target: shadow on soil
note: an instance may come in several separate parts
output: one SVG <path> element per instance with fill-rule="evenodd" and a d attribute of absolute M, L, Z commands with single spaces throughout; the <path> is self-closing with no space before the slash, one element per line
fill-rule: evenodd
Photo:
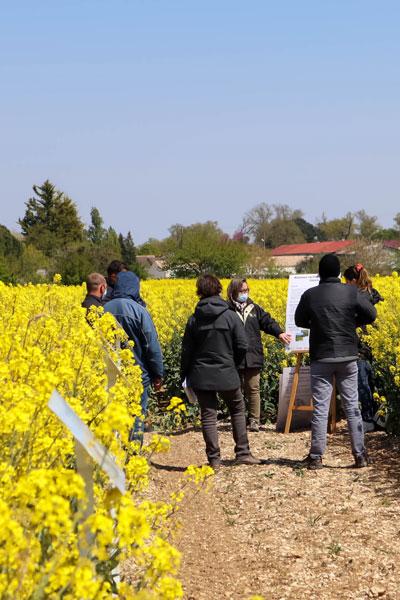
<path fill-rule="evenodd" d="M 399 500 L 400 498 L 400 438 L 388 435 L 383 432 L 375 432 L 366 435 L 366 446 L 369 456 L 373 462 L 369 468 L 358 470 L 359 473 L 363 475 L 363 479 L 373 488 L 376 494 L 385 498 Z M 344 436 L 331 436 L 329 443 L 331 448 L 338 448 L 346 444 L 350 445 L 350 441 L 346 432 Z"/>

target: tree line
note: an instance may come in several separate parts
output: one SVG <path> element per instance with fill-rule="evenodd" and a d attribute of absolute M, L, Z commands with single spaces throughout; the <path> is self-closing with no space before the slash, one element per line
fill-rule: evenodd
<path fill-rule="evenodd" d="M 331 240 L 358 240 L 359 248 L 371 246 L 371 242 L 388 239 L 400 239 L 400 212 L 394 216 L 392 228 L 382 228 L 376 216 L 367 214 L 365 210 L 349 212 L 343 217 L 329 220 L 324 214 L 314 225 L 307 221 L 302 211 L 285 205 L 260 203 L 247 212 L 236 232 L 231 236 L 227 235 L 214 220 L 190 225 L 174 224 L 169 229 L 169 235 L 161 240 L 153 238 L 136 248 L 130 231 L 125 235 L 119 233 L 112 227 L 106 227 L 99 210 L 94 206 L 91 210 L 91 223 L 86 227 L 80 218 L 76 205 L 64 192 L 57 190 L 54 184 L 47 180 L 41 185 L 33 185 L 34 194 L 25 204 L 25 214 L 18 222 L 21 229 L 20 239 L 0 224 L 0 280 L 8 282 L 45 281 L 50 279 L 55 272 L 61 273 L 65 283 L 76 284 L 84 280 L 88 272 L 94 271 L 105 272 L 109 260 L 118 259 L 123 261 L 141 277 L 146 277 L 146 273 L 136 258 L 138 254 L 153 255 L 163 258 L 164 268 L 176 277 L 194 277 L 205 271 L 210 271 L 221 277 L 227 277 L 239 273 L 245 273 L 249 276 L 277 276 L 281 274 L 272 260 L 270 250 L 280 245 Z"/>
<path fill-rule="evenodd" d="M 98 271 L 104 273 L 109 262 L 113 259 L 121 260 L 141 275 L 145 275 L 136 261 L 136 251 L 131 232 L 124 236 L 111 227 L 105 227 L 99 210 L 93 206 L 91 213 L 91 224 L 86 228 L 79 215 L 75 203 L 64 193 L 59 190 L 47 179 L 41 186 L 33 185 L 34 196 L 28 199 L 24 216 L 18 220 L 21 230 L 20 240 L 4 226 L 0 225 L 0 279 L 7 282 L 38 282 L 50 280 L 54 273 L 61 273 L 65 284 L 80 284 L 89 272 Z"/>

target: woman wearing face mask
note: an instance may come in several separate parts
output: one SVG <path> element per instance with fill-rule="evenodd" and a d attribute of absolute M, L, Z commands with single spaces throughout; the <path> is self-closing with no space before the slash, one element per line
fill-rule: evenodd
<path fill-rule="evenodd" d="M 372 353 L 366 337 L 368 334 L 366 326 L 361 329 L 362 334 L 359 338 L 358 348 L 359 352 L 358 369 L 358 388 L 364 431 L 368 432 L 372 431 L 376 428 L 375 417 L 378 407 L 373 397 L 374 381 L 372 365 Z M 373 288 L 372 281 L 367 271 L 360 262 L 347 268 L 343 274 L 347 284 L 354 285 L 363 293 L 367 295 L 371 303 L 374 305 L 384 300 L 377 290 Z"/>
<path fill-rule="evenodd" d="M 260 408 L 261 404 L 260 393 L 260 374 L 264 361 L 264 355 L 261 337 L 262 332 L 272 335 L 285 344 L 290 342 L 290 335 L 284 332 L 276 321 L 261 307 L 253 302 L 249 296 L 249 288 L 246 279 L 237 279 L 231 281 L 228 288 L 228 302 L 231 309 L 235 312 L 243 323 L 248 343 L 248 350 L 245 357 L 239 366 L 242 388 L 248 407 L 248 430 L 258 432 L 260 424 Z"/>

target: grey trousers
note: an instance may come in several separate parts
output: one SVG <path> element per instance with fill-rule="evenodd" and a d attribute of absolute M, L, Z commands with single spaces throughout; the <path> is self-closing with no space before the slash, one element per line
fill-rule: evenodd
<path fill-rule="evenodd" d="M 216 391 L 200 390 L 195 390 L 200 406 L 203 438 L 206 444 L 206 452 L 208 461 L 218 461 L 220 458 L 220 451 L 217 427 L 217 409 L 218 403 Z M 235 451 L 236 457 L 247 456 L 250 452 L 246 427 L 245 404 L 240 388 L 237 389 L 217 392 L 227 405 L 231 416 L 233 437 L 235 442 Z"/>
<path fill-rule="evenodd" d="M 312 434 L 310 454 L 311 458 L 320 458 L 325 452 L 327 441 L 327 427 L 333 384 L 333 376 L 335 376 L 337 388 L 341 396 L 343 407 L 347 418 L 352 450 L 354 456 L 362 455 L 365 449 L 364 442 L 364 435 L 361 414 L 358 402 L 358 372 L 357 361 L 348 361 L 340 363 L 326 363 L 314 360 L 311 364 L 311 384 L 314 408 L 311 425 Z"/>

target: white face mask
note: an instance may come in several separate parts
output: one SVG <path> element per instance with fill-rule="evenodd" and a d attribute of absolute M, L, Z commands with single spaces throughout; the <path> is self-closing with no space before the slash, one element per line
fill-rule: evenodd
<path fill-rule="evenodd" d="M 101 299 L 102 298 L 103 301 L 106 297 L 107 295 L 107 288 L 106 288 L 102 295 Z"/>

